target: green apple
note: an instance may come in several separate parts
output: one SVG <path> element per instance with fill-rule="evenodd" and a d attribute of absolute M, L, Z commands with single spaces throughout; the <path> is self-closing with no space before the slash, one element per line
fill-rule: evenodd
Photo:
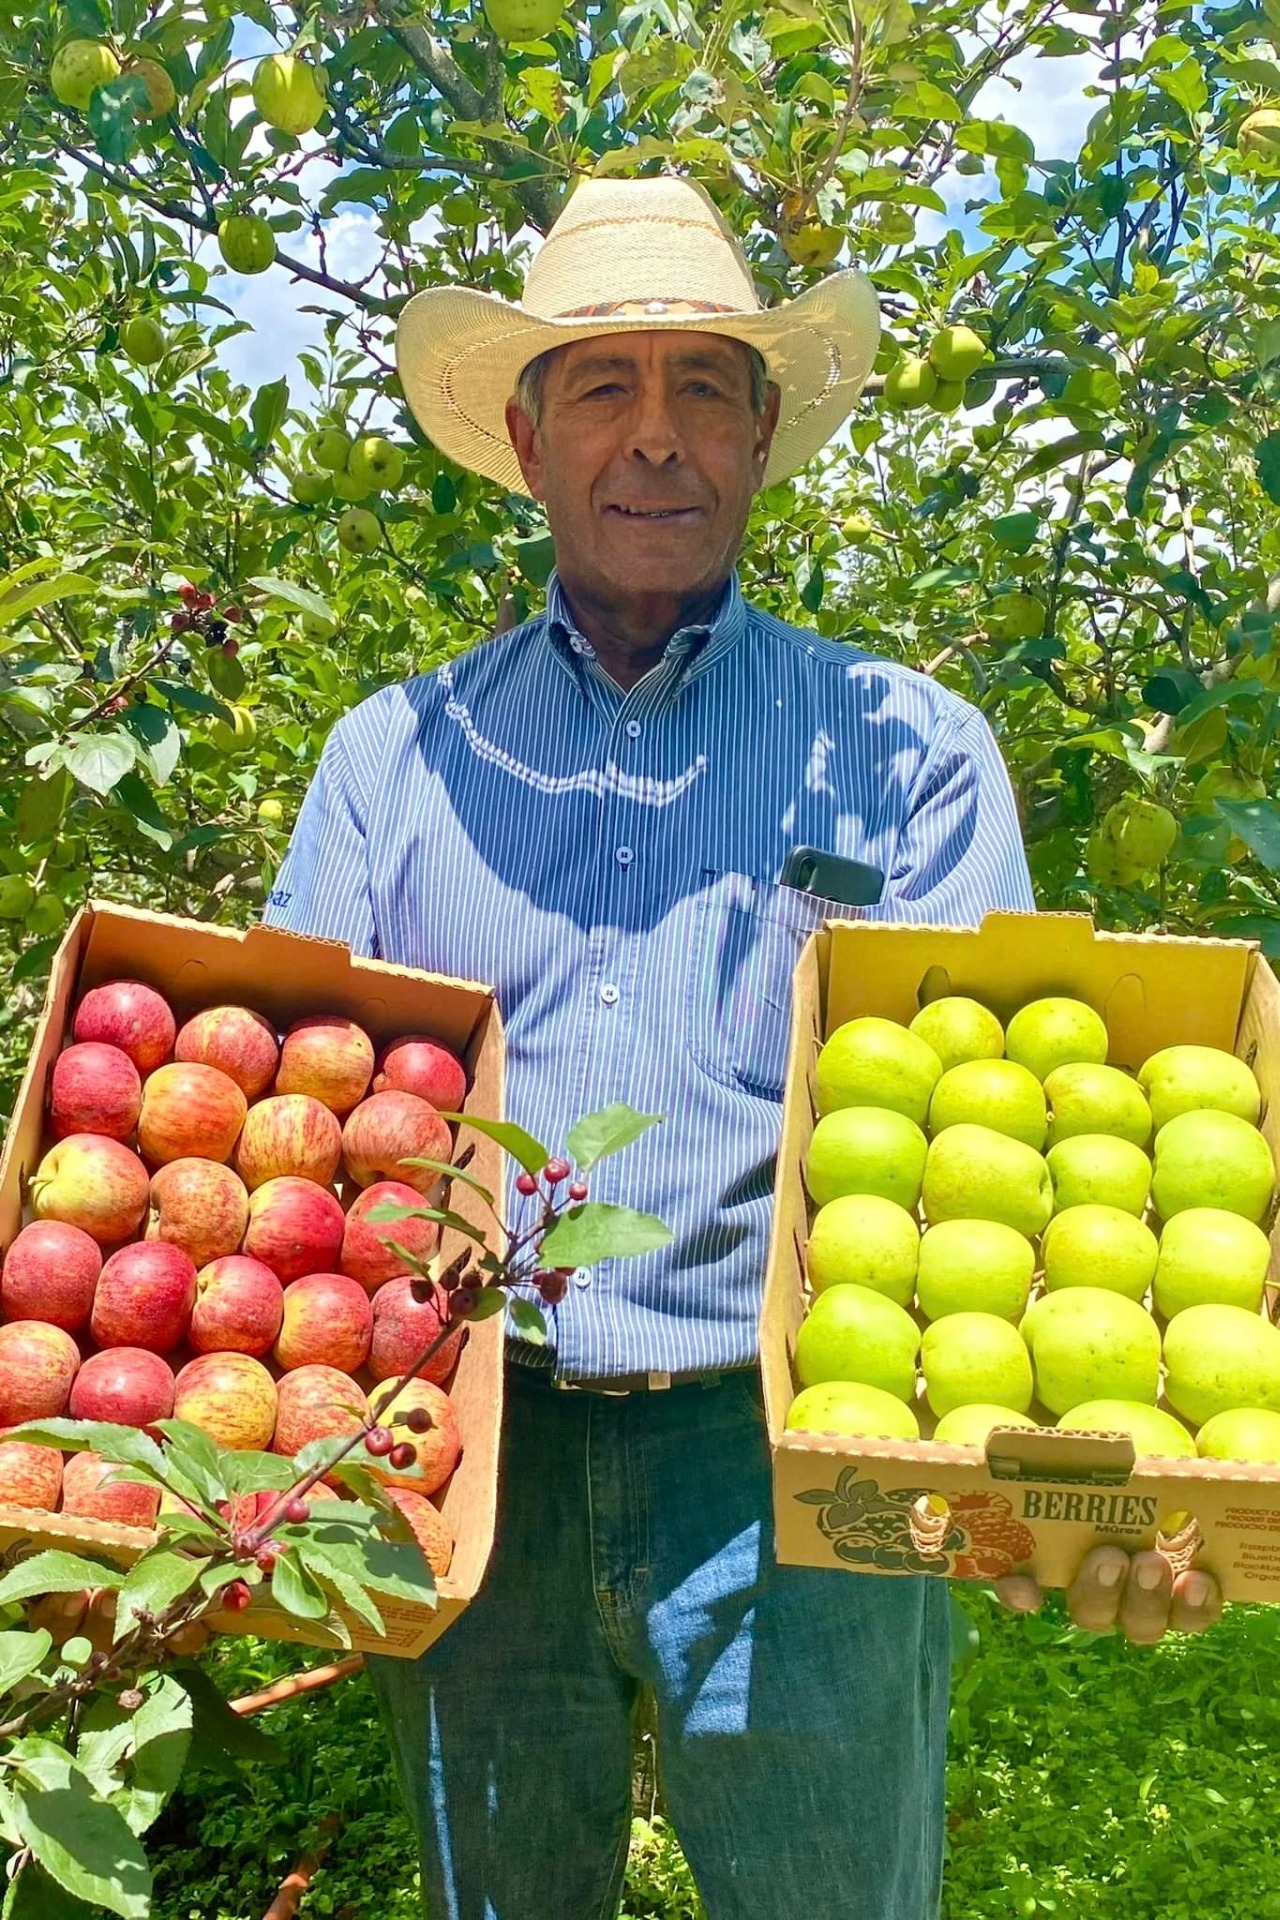
<path fill-rule="evenodd" d="M 341 545 L 351 553 L 361 554 L 373 551 L 382 541 L 382 527 L 376 516 L 367 510 L 359 507 L 350 507 L 340 518 L 337 525 L 337 537 Z"/>
<path fill-rule="evenodd" d="M 288 54 L 273 54 L 258 62 L 253 74 L 252 93 L 254 104 L 263 121 L 276 129 L 297 135 L 313 129 L 323 114 L 325 102 L 325 78 L 323 72 L 299 57 Z"/>
<path fill-rule="evenodd" d="M 793 1400 L 786 1419 L 787 1430 L 892 1439 L 919 1439 L 919 1427 L 915 1412 L 898 1397 L 871 1385 L 844 1381 L 828 1381 L 803 1389 Z"/>
<path fill-rule="evenodd" d="M 1152 1130 L 1152 1114 L 1143 1090 L 1131 1076 L 1112 1066 L 1089 1062 L 1073 1062 L 1054 1069 L 1043 1083 L 1049 1112 L 1047 1140 L 1050 1148 L 1064 1139 L 1083 1134 L 1105 1134 L 1128 1140 L 1141 1149 L 1147 1146 Z"/>
<path fill-rule="evenodd" d="M 919 1201 L 929 1144 L 920 1128 L 903 1115 L 886 1109 L 861 1107 L 841 1109 L 820 1119 L 814 1129 L 805 1166 L 805 1182 L 811 1197 L 820 1208 L 843 1194 L 875 1194 L 913 1212 Z"/>
<path fill-rule="evenodd" d="M 1141 1302 L 1156 1272 L 1158 1255 L 1156 1236 L 1142 1220 L 1119 1207 L 1086 1203 L 1057 1212 L 1044 1232 L 1041 1251 L 1046 1291 L 1090 1285 L 1112 1291 Z"/>
<path fill-rule="evenodd" d="M 1078 1134 L 1059 1142 L 1048 1151 L 1047 1162 L 1052 1178 L 1055 1212 L 1084 1204 L 1112 1205 L 1139 1217 L 1144 1212 L 1152 1182 L 1152 1163 L 1146 1154 L 1131 1142 L 1106 1134 Z"/>
<path fill-rule="evenodd" d="M 944 326 L 934 337 L 928 351 L 928 358 L 941 380 L 948 382 L 964 382 L 988 357 L 988 350 L 984 341 L 972 328 L 962 324 Z"/>
<path fill-rule="evenodd" d="M 353 473 L 348 467 L 331 473 L 331 480 L 333 491 L 338 498 L 349 504 L 355 504 L 367 499 L 374 490 L 372 483 L 362 475 Z"/>
<path fill-rule="evenodd" d="M 1033 1428 L 1038 1424 L 1028 1415 L 990 1403 L 973 1403 L 953 1408 L 938 1420 L 932 1438 L 936 1442 L 942 1444 L 984 1447 L 992 1431 L 1002 1427 Z"/>
<path fill-rule="evenodd" d="M 1179 829 L 1176 817 L 1163 805 L 1142 796 L 1127 795 L 1109 808 L 1101 823 L 1101 831 L 1113 843 L 1120 861 L 1142 873 L 1155 872 L 1166 862 L 1177 841 Z"/>
<path fill-rule="evenodd" d="M 1080 1000 L 1064 997 L 1048 997 L 1027 1004 L 1013 1015 L 1006 1030 L 1006 1056 L 1031 1070 L 1042 1082 L 1059 1066 L 1081 1061 L 1100 1064 L 1106 1061 L 1109 1043 L 1105 1024 L 1097 1012 Z"/>
<path fill-rule="evenodd" d="M 330 472 L 319 469 L 299 469 L 290 476 L 290 490 L 293 498 L 301 504 L 312 505 L 324 504 L 331 496 L 333 489 L 333 476 Z"/>
<path fill-rule="evenodd" d="M 1236 1213 L 1217 1208 L 1191 1207 L 1176 1214 L 1163 1226 L 1154 1281 L 1153 1301 L 1156 1311 L 1169 1320 L 1190 1306 L 1209 1304 L 1234 1305 L 1256 1314 L 1261 1307 L 1271 1254 L 1270 1243 L 1260 1227 Z"/>
<path fill-rule="evenodd" d="M 1197 1437 L 1197 1448 L 1201 1457 L 1267 1464 L 1280 1464 L 1280 1413 L 1270 1409 L 1234 1408 L 1212 1416 L 1200 1427 Z"/>
<path fill-rule="evenodd" d="M 913 1215 L 894 1201 L 872 1194 L 841 1195 L 820 1209 L 814 1221 L 807 1248 L 806 1265 L 809 1282 L 815 1294 L 834 1284 L 851 1283 L 867 1286 L 907 1308 L 914 1294 L 920 1241 L 919 1227 Z"/>
<path fill-rule="evenodd" d="M 955 1124 L 982 1125 L 1038 1150 L 1044 1146 L 1047 1125 L 1045 1095 L 1039 1080 L 1025 1068 L 1004 1058 L 967 1061 L 944 1072 L 933 1090 L 928 1116 L 930 1131 L 936 1134 Z"/>
<path fill-rule="evenodd" d="M 886 407 L 899 410 L 912 410 L 926 405 L 932 396 L 938 383 L 937 373 L 931 364 L 922 357 L 908 355 L 896 362 L 886 375 L 883 390 L 883 400 Z"/>
<path fill-rule="evenodd" d="M 921 1348 L 921 1366 L 929 1405 L 938 1416 L 978 1401 L 1026 1413 L 1031 1403 L 1033 1384 L 1031 1359 L 1019 1332 L 1008 1320 L 984 1312 L 959 1312 L 936 1321 L 925 1330 Z"/>
<path fill-rule="evenodd" d="M 1150 1056 L 1139 1069 L 1138 1082 L 1148 1096 L 1156 1131 L 1183 1113 L 1209 1109 L 1232 1113 L 1254 1126 L 1259 1119 L 1261 1096 L 1259 1086 L 1250 1068 L 1234 1055 L 1219 1048 L 1187 1044 L 1168 1047 Z"/>
<path fill-rule="evenodd" d="M 1096 1287 L 1079 1286 L 1062 1289 L 1039 1299 L 1024 1319 L 1022 1329 L 1034 1363 L 1037 1398 L 1056 1415 L 1094 1399 L 1120 1399 L 1155 1403 L 1158 1395 L 1161 1344 L 1159 1331 L 1152 1316 L 1137 1303 L 1116 1292 Z"/>
<path fill-rule="evenodd" d="M 1189 1307 L 1171 1319 L 1165 1333 L 1166 1396 L 1177 1411 L 1196 1424 L 1203 1424 L 1217 1414 L 1236 1409 L 1264 1409 L 1280 1413 L 1280 1329 L 1260 1315 L 1232 1305 L 1210 1304 Z"/>
<path fill-rule="evenodd" d="M 359 481 L 367 482 L 370 489 L 393 491 L 399 484 L 404 470 L 404 455 L 402 450 L 392 442 L 381 435 L 369 434 L 359 438 L 351 449 L 347 463 L 347 471 Z"/>
<path fill-rule="evenodd" d="M 912 1316 L 894 1302 L 867 1287 L 840 1283 L 817 1295 L 796 1335 L 795 1366 L 800 1385 L 811 1386 L 830 1381 L 852 1381 L 879 1388 L 908 1402 L 914 1399 L 920 1330 Z"/>
<path fill-rule="evenodd" d="M 960 1124 L 943 1130 L 929 1143 L 922 1188 L 926 1220 L 932 1225 L 948 1220 L 983 1219 L 1002 1222 L 1029 1238 L 1041 1232 L 1051 1215 L 1053 1204 L 1052 1186 L 1044 1157 L 1023 1143 L 978 1124 Z"/>
<path fill-rule="evenodd" d="M 304 444 L 305 456 L 309 462 L 332 473 L 338 472 L 346 468 L 352 445 L 351 439 L 343 429 L 329 425 L 309 434 Z"/>
<path fill-rule="evenodd" d="M 1275 1169 L 1271 1151 L 1262 1133 L 1236 1114 L 1212 1110 L 1186 1112 L 1167 1122 L 1156 1135 L 1152 1197 L 1157 1211 L 1164 1222 L 1190 1207 L 1221 1207 L 1258 1224 L 1267 1213 L 1274 1192 Z"/>
<path fill-rule="evenodd" d="M 120 344 L 129 359 L 139 366 L 152 365 L 159 361 L 167 350 L 167 335 L 162 325 L 150 315 L 136 315 L 125 321 L 120 330 Z"/>
<path fill-rule="evenodd" d="M 565 0 L 484 0 L 485 17 L 498 41 L 520 44 L 536 41 L 557 28 L 565 11 Z"/>
<path fill-rule="evenodd" d="M 942 1072 L 941 1060 L 926 1042 L 897 1022 L 868 1015 L 843 1024 L 832 1033 L 821 1050 L 816 1069 L 816 1100 L 820 1115 L 844 1108 L 867 1106 L 892 1109 L 923 1127 L 933 1089 Z"/>
<path fill-rule="evenodd" d="M 1035 1253 L 1026 1236 L 1000 1221 L 979 1219 L 950 1219 L 929 1227 L 920 1244 L 917 1286 L 921 1311 L 932 1321 L 957 1312 L 982 1312 L 1016 1322 L 1025 1311 L 1035 1270 Z"/>
<path fill-rule="evenodd" d="M 1128 1434 L 1133 1439 L 1137 1454 L 1146 1456 L 1196 1457 L 1196 1443 L 1179 1420 L 1152 1405 L 1119 1398 L 1099 1398 L 1071 1408 L 1058 1419 L 1057 1426 L 1063 1430 Z"/>
<path fill-rule="evenodd" d="M 945 995 L 925 1005 L 910 1023 L 910 1030 L 932 1047 L 945 1071 L 970 1060 L 1002 1058 L 1004 1049 L 1004 1035 L 1000 1022 L 990 1010 L 974 999 L 961 995 Z"/>
<path fill-rule="evenodd" d="M 262 215 L 229 215 L 221 221 L 217 230 L 218 248 L 224 262 L 231 271 L 243 276 L 250 276 L 268 269 L 276 257 L 276 241 L 274 231 Z"/>
<path fill-rule="evenodd" d="M 53 57 L 49 76 L 51 91 L 60 103 L 80 111 L 87 111 L 94 93 L 100 86 L 115 79 L 120 74 L 120 64 L 113 50 L 105 42 L 81 38 L 64 42 Z"/>

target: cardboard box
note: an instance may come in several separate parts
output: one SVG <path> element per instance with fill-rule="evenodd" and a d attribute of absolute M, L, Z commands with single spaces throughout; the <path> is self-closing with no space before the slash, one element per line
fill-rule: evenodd
<path fill-rule="evenodd" d="M 7 1247 L 23 1222 L 26 1184 L 41 1156 L 47 1084 L 53 1061 L 68 1038 L 72 1013 L 83 992 L 112 977 L 140 978 L 166 994 L 180 1022 L 202 1007 L 232 1002 L 255 1008 L 281 1029 L 301 1014 L 333 1011 L 357 1019 L 377 1044 L 403 1033 L 427 1030 L 463 1057 L 472 1080 L 464 1107 L 488 1119 L 502 1115 L 504 1054 L 500 1017 L 490 989 L 352 956 L 346 947 L 259 925 L 241 932 L 114 905 L 94 904 L 77 913 L 54 959 L 45 1002 L 0 1162 L 0 1244 Z M 387 1631 L 383 1639 L 351 1615 L 346 1622 L 355 1648 L 415 1657 L 447 1629 L 476 1594 L 492 1547 L 502 1404 L 502 1315 L 472 1324 L 449 1389 L 459 1415 L 465 1450 L 440 1504 L 457 1542 L 449 1574 L 440 1579 L 434 1608 L 378 1598 Z M 76 1544 L 127 1565 L 154 1540 L 151 1531 L 0 1506 L 0 1551 L 5 1565 L 47 1546 Z M 215 1615 L 217 1629 L 333 1647 L 342 1644 L 326 1623 L 297 1620 L 273 1605 L 268 1595 L 243 1613 Z M 474 1147 L 471 1171 L 496 1194 L 503 1190 L 502 1153 L 488 1138 L 462 1127 L 456 1151 Z M 477 1226 L 487 1217 L 477 1196 L 456 1182 L 450 1206 Z M 446 1228 L 438 1260 L 444 1265 L 463 1247 L 463 1235 Z"/>
<path fill-rule="evenodd" d="M 1131 1439 L 1006 1428 L 990 1435 L 986 1449 L 786 1432 L 785 1417 L 797 1387 L 793 1371 L 795 1336 L 808 1304 L 804 1257 L 811 1212 L 801 1175 L 815 1121 L 814 1068 L 823 1037 L 851 1018 L 872 1013 L 908 1023 L 924 1000 L 949 992 L 973 995 L 1006 1020 L 1021 1004 L 1045 994 L 1069 994 L 1093 1005 L 1108 1022 L 1112 1064 L 1135 1068 L 1157 1048 L 1179 1042 L 1232 1049 L 1255 1070 L 1264 1095 L 1263 1130 L 1280 1165 L 1280 985 L 1251 943 L 1096 932 L 1085 916 L 992 914 L 977 931 L 832 921 L 810 938 L 797 968 L 773 1228 L 761 1323 L 762 1368 L 773 1462 L 777 1555 L 784 1562 L 893 1574 L 928 1573 L 985 1580 L 1020 1566 L 1049 1586 L 1068 1585 L 1086 1551 L 1106 1541 L 1134 1550 L 1161 1542 L 1177 1565 L 1209 1569 L 1232 1600 L 1280 1600 L 1280 1467 L 1196 1460 L 1136 1461 Z M 1266 1311 L 1274 1316 L 1280 1286 L 1280 1234 L 1274 1234 Z M 932 1432 L 932 1415 L 920 1399 L 921 1434 Z"/>

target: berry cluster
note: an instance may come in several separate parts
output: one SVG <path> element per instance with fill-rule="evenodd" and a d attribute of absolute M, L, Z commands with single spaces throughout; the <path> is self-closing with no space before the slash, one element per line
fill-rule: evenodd
<path fill-rule="evenodd" d="M 228 626 L 239 623 L 245 617 L 240 605 L 230 604 L 218 610 L 215 595 L 186 581 L 178 590 L 183 606 L 170 617 L 170 632 L 176 636 L 198 634 L 207 647 L 219 646 L 227 657 L 234 658 L 239 650 L 239 641 L 228 633 Z"/>

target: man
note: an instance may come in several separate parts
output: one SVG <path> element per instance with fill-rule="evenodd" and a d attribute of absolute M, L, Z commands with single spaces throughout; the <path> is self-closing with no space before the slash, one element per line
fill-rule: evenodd
<path fill-rule="evenodd" d="M 642 1685 L 657 1693 L 661 1771 L 672 1816 L 713 1920 L 925 1920 L 937 1910 L 942 1848 L 949 1602 L 943 1581 L 856 1577 L 774 1564 L 767 1450 L 754 1362 L 792 970 L 807 931 L 836 907 L 778 884 L 787 850 L 812 843 L 881 871 L 881 918 L 962 923 L 1033 904 L 1007 777 L 982 717 L 927 678 L 746 607 L 732 572 L 754 493 L 805 462 L 845 419 L 875 357 L 875 297 L 858 273 L 837 274 L 786 307 L 760 311 L 744 256 L 706 197 L 687 182 L 666 178 L 581 185 L 532 266 L 522 308 L 453 288 L 418 294 L 401 317 L 397 362 L 409 406 L 444 452 L 544 504 L 558 557 L 545 613 L 426 676 L 380 692 L 335 727 L 300 817 L 270 910 L 277 922 L 404 963 L 493 982 L 507 1027 L 509 1115 L 558 1145 L 578 1114 L 620 1099 L 668 1119 L 593 1176 L 593 1195 L 657 1212 L 676 1236 L 664 1252 L 578 1272 L 549 1318 L 549 1353 L 511 1343 L 498 1541 L 483 1591 L 457 1626 L 419 1662 L 370 1661 L 421 1846 L 424 1907 L 433 1920 L 606 1920 L 617 1909 L 628 1840 L 632 1712 Z M 1077 1619 L 1143 1639 L 1208 1623 L 1218 1603 L 1205 1575 L 1172 1577 L 1160 1555 L 1093 1554 L 1072 1596 Z M 1013 1580 L 1011 1604 L 1038 1604 L 1034 1582 Z"/>

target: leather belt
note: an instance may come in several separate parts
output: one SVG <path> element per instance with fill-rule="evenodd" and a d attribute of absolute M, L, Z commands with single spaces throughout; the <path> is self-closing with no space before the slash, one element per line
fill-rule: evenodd
<path fill-rule="evenodd" d="M 558 1390 L 595 1393 L 615 1397 L 622 1397 L 639 1392 L 664 1391 L 674 1387 L 696 1385 L 708 1388 L 716 1386 L 734 1370 L 698 1370 L 681 1372 L 650 1371 L 580 1379 L 556 1379 L 553 1383 Z"/>

